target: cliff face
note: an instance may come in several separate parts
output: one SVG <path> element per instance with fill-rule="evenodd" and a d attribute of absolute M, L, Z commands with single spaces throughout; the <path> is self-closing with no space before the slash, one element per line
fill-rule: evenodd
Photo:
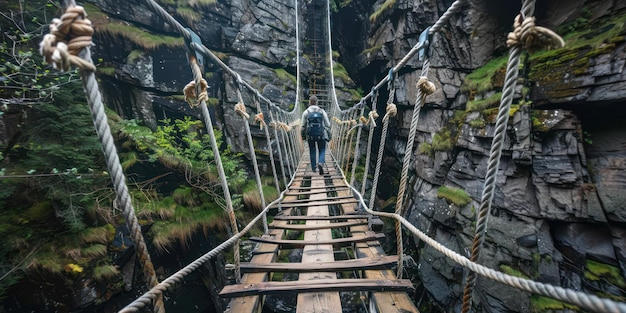
<path fill-rule="evenodd" d="M 622 100 L 626 99 L 624 10 L 626 5 L 619 1 L 552 1 L 537 3 L 538 25 L 564 30 L 572 34 L 565 49 L 525 57 L 498 175 L 496 193 L 480 263 L 495 269 L 578 290 L 610 294 L 624 302 L 626 259 L 625 156 Z M 407 217 L 420 229 L 456 252 L 469 256 L 493 132 L 495 109 L 503 81 L 506 58 L 505 38 L 520 4 L 494 0 L 471 0 L 434 39 L 429 78 L 437 87 L 436 93 L 429 96 L 420 117 L 413 158 Z M 165 22 L 138 1 L 91 0 L 87 9 L 96 29 L 94 56 L 98 61 L 105 102 L 127 118 L 136 118 L 155 128 L 159 119 L 184 115 L 199 116 L 177 95 L 192 78 L 182 42 Z M 295 26 L 293 1 L 262 1 L 240 0 L 165 6 L 175 17 L 200 35 L 205 46 L 225 56 L 224 61 L 268 98 L 286 109 L 295 101 Z M 377 11 L 383 0 L 342 2 L 333 16 L 333 48 L 357 84 L 366 91 L 416 44 L 419 34 L 445 12 L 453 0 L 414 1 L 396 0 L 389 10 Z M 458 310 L 466 271 L 416 239 L 410 239 L 418 266 L 419 289 L 434 306 Z M 421 64 L 413 58 L 402 71 L 396 82 L 399 114 L 393 121 L 383 180 L 388 183 L 378 194 L 382 201 L 394 195 L 404 154 Z M 206 62 L 210 97 L 223 100 L 210 109 L 233 151 L 247 151 L 241 119 L 233 110 L 236 99 L 232 79 L 216 66 Z M 476 290 L 476 310 L 487 312 L 545 310 L 543 299 L 480 278 Z M 467 203 L 454 203 L 449 189 L 471 198 Z M 302 62 L 305 79 L 311 66 L 305 57 Z M 253 99 L 245 98 L 249 111 L 255 112 Z M 385 98 L 375 106 L 384 113 Z M 300 5 L 305 16 L 308 2 Z"/>
<path fill-rule="evenodd" d="M 567 33 L 567 48 L 551 52 L 539 52 L 524 58 L 497 177 L 496 193 L 479 262 L 489 267 L 520 276 L 587 292 L 613 295 L 623 302 L 626 265 L 624 186 L 624 111 L 622 103 L 626 97 L 624 74 L 625 51 L 624 4 L 618 1 L 581 1 L 548 1 L 537 4 L 537 24 Z M 429 79 L 437 85 L 437 92 L 427 98 L 419 120 L 412 169 L 415 180 L 409 199 L 408 218 L 420 229 L 448 247 L 469 257 L 484 181 L 506 63 L 505 39 L 520 4 L 478 0 L 469 3 L 434 39 Z M 353 65 L 359 81 L 369 83 L 367 75 L 381 77 L 414 45 L 420 32 L 442 14 L 452 1 L 398 2 L 367 27 L 367 46 L 344 45 L 345 49 L 360 56 Z M 465 272 L 438 252 L 414 239 L 422 291 L 447 311 L 460 309 Z M 397 183 L 416 92 L 414 85 L 421 65 L 410 61 L 399 80 L 400 89 L 394 101 L 400 109 L 395 130 L 400 137 L 388 145 L 387 179 Z M 477 311 L 494 312 L 544 310 L 546 305 L 541 298 L 480 278 L 475 293 Z M 469 201 L 455 202 L 455 195 L 469 196 Z M 600 267 L 615 274 L 597 276 Z M 384 103 L 378 103 L 378 110 L 384 112 Z M 393 192 L 378 194 L 385 199 Z M 355 13 L 358 17 L 371 12 Z M 334 40 L 341 46 L 342 38 Z"/>

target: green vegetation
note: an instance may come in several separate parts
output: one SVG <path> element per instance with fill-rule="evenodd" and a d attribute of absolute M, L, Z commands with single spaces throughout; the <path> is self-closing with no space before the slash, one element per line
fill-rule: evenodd
<path fill-rule="evenodd" d="M 396 2 L 396 0 L 386 0 L 375 12 L 370 15 L 369 19 L 372 24 L 377 22 L 385 13 L 393 8 Z"/>
<path fill-rule="evenodd" d="M 555 299 L 543 296 L 537 295 L 532 295 L 531 300 L 532 312 L 554 312 L 560 310 L 569 309 L 573 310 L 578 311 L 578 307 Z"/>
<path fill-rule="evenodd" d="M 502 96 L 502 92 L 498 92 L 486 98 L 478 100 L 471 100 L 467 102 L 466 106 L 466 110 L 469 111 L 482 111 L 486 109 L 490 108 L 495 105 L 499 104 L 500 100 Z"/>
<path fill-rule="evenodd" d="M 297 80 L 296 76 L 289 73 L 284 69 L 282 68 L 277 68 L 273 70 L 275 73 L 281 81 L 290 81 L 294 84 L 296 84 Z"/>
<path fill-rule="evenodd" d="M 467 192 L 462 189 L 453 187 L 441 186 L 438 190 L 438 197 L 446 199 L 450 203 L 452 203 L 459 207 L 465 206 L 472 201 L 471 197 L 467 193 Z"/>
<path fill-rule="evenodd" d="M 586 269 L 584 274 L 586 279 L 593 281 L 603 280 L 607 281 L 611 284 L 620 288 L 621 289 L 626 289 L 626 281 L 624 277 L 620 272 L 619 267 L 612 265 L 592 260 L 586 259 L 585 269 Z"/>
<path fill-rule="evenodd" d="M 124 24 L 112 23 L 103 25 L 103 26 L 97 30 L 100 32 L 106 33 L 112 36 L 120 36 L 142 48 L 148 50 L 152 50 L 158 48 L 159 46 L 174 47 L 183 47 L 184 42 L 182 37 L 174 37 L 161 34 L 153 34 L 134 26 Z"/>
<path fill-rule="evenodd" d="M 520 271 L 520 270 L 513 267 L 509 265 L 503 264 L 502 263 L 499 267 L 502 272 L 508 275 L 520 278 L 529 279 L 529 276 Z"/>
<path fill-rule="evenodd" d="M 474 94 L 492 90 L 503 86 L 503 84 L 508 56 L 503 56 L 491 60 L 484 65 L 466 76 L 463 83 L 462 88 L 463 91 L 472 91 Z"/>
<path fill-rule="evenodd" d="M 353 84 L 353 82 L 346 69 L 342 64 L 338 62 L 334 62 L 333 73 L 335 78 L 339 78 L 340 79 L 346 84 Z"/>

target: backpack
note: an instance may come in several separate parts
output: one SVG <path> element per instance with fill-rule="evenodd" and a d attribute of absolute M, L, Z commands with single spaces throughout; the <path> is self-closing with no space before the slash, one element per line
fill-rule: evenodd
<path fill-rule="evenodd" d="M 307 122 L 306 134 L 308 140 L 322 140 L 324 136 L 323 116 L 322 112 L 318 111 L 308 113 Z"/>

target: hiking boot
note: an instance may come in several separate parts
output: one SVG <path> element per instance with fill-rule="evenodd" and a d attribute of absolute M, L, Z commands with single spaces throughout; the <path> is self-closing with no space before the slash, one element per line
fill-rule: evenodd
<path fill-rule="evenodd" d="M 318 167 L 317 165 L 319 172 L 320 175 L 324 175 L 324 171 L 322 165 L 320 164 L 318 164 Z"/>

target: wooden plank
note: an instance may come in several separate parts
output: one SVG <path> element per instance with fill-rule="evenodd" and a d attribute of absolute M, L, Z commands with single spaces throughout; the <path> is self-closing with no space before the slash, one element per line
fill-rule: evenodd
<path fill-rule="evenodd" d="M 345 190 L 349 190 L 349 187 L 338 187 L 332 190 L 325 190 L 317 189 L 320 191 L 305 191 L 291 192 L 287 192 L 283 195 L 288 196 L 296 196 L 309 195 L 321 193 L 325 193 L 333 191 Z M 326 187 L 324 187 L 324 189 L 329 189 Z M 306 188 L 302 190 L 309 190 Z"/>
<path fill-rule="evenodd" d="M 364 219 L 368 220 L 371 215 L 360 214 L 362 215 L 353 214 L 355 215 L 346 215 L 324 216 L 296 216 L 292 215 L 288 216 L 282 215 L 278 216 L 278 215 L 274 217 L 274 220 L 300 221 L 313 220 L 343 220 Z"/>
<path fill-rule="evenodd" d="M 353 196 L 349 195 L 349 196 L 328 197 L 327 196 L 321 197 L 318 199 L 311 199 L 313 198 L 306 199 L 302 199 L 292 200 L 288 202 L 284 201 L 280 202 L 284 205 L 287 205 L 297 203 L 307 203 L 316 204 L 316 202 L 321 202 L 334 200 L 355 199 Z M 325 194 L 326 192 L 322 193 Z"/>
<path fill-rule="evenodd" d="M 393 292 L 372 292 L 370 296 L 373 304 L 378 312 L 393 313 L 407 313 L 411 312 L 415 313 L 419 312 L 412 300 L 406 292 L 395 291 Z M 355 253 L 360 257 L 364 257 L 368 258 L 385 255 L 381 246 L 373 246 L 366 243 L 357 243 L 355 247 Z M 364 276 L 369 279 L 396 279 L 396 275 L 394 271 L 388 270 L 363 270 Z M 363 236 L 369 231 L 367 226 L 356 226 L 351 228 L 352 236 L 358 237 Z M 356 214 L 356 206 L 348 205 L 343 206 L 345 215 Z M 397 262 L 398 256 L 393 256 Z"/>
<path fill-rule="evenodd" d="M 397 257 L 393 256 L 378 256 L 378 257 L 354 259 L 340 261 L 324 262 L 298 263 L 265 263 L 261 264 L 251 263 L 241 263 L 240 266 L 242 272 L 250 273 L 253 272 L 288 272 L 292 273 L 303 272 L 328 271 L 334 271 L 332 272 L 351 270 L 378 269 L 384 269 L 396 264 Z"/>
<path fill-rule="evenodd" d="M 358 200 L 354 199 L 355 200 L 347 200 L 329 201 L 319 200 L 321 201 L 302 203 L 294 203 L 282 202 L 281 207 L 284 208 L 305 207 L 308 207 L 314 205 L 319 206 L 334 205 L 345 204 L 354 203 L 358 203 Z M 270 206 L 270 208 L 277 208 L 279 204 L 275 204 L 277 205 Z"/>
<path fill-rule="evenodd" d="M 348 187 L 344 184 L 340 184 L 342 185 L 326 186 L 321 186 L 313 187 L 315 186 L 307 187 L 293 187 L 288 190 L 292 190 L 295 191 L 302 190 L 314 190 L 327 189 L 330 191 L 335 191 L 336 188 L 344 188 Z"/>
<path fill-rule="evenodd" d="M 334 262 L 334 252 L 332 244 L 323 244 L 322 241 L 332 240 L 332 233 L 330 229 L 319 229 L 317 230 L 309 230 L 304 232 L 304 239 L 307 241 L 316 241 L 315 245 L 308 245 L 303 248 L 301 260 L 302 264 L 320 262 Z M 341 300 L 338 292 L 310 292 L 298 294 L 296 313 L 329 312 L 341 310 Z M 333 281 L 337 279 L 336 272 L 327 272 L 303 273 L 299 274 L 299 278 L 298 283 L 301 285 L 307 281 L 324 279 Z M 329 206 L 320 204 L 307 208 L 307 215 L 316 216 L 329 216 Z M 305 225 L 322 225 L 329 224 L 330 220 L 308 220 Z M 325 180 L 311 180 L 311 187 L 320 187 L 325 185 Z M 310 196 L 310 200 L 317 200 L 322 199 L 327 196 L 323 194 L 315 194 Z"/>
<path fill-rule="evenodd" d="M 376 241 L 385 237 L 385 234 L 377 234 L 372 232 L 368 232 L 368 234 L 364 236 L 360 237 L 351 237 L 334 239 L 318 240 L 285 240 L 273 239 L 258 237 L 251 237 L 248 239 L 255 242 L 275 244 L 280 245 L 282 249 L 304 248 L 307 245 L 331 245 L 336 248 L 341 247 L 349 246 L 354 243 L 372 241 Z"/>
<path fill-rule="evenodd" d="M 319 280 L 279 282 L 262 282 L 251 284 L 238 284 L 225 286 L 220 293 L 220 297 L 239 297 L 249 295 L 266 295 L 270 294 L 274 295 L 278 295 L 313 292 L 328 292 L 351 291 L 377 291 L 381 292 L 398 291 L 406 291 L 414 289 L 412 282 L 406 279 L 395 280 L 387 279 L 380 280 L 374 279 L 317 279 Z M 334 308 L 339 311 L 339 306 Z"/>
<path fill-rule="evenodd" d="M 291 230 L 305 231 L 310 230 L 325 229 L 338 228 L 342 228 L 361 225 L 368 224 L 368 220 L 363 220 L 359 221 L 347 222 L 342 222 L 322 224 L 302 225 L 304 224 L 274 224 L 268 225 L 272 228 Z"/>

